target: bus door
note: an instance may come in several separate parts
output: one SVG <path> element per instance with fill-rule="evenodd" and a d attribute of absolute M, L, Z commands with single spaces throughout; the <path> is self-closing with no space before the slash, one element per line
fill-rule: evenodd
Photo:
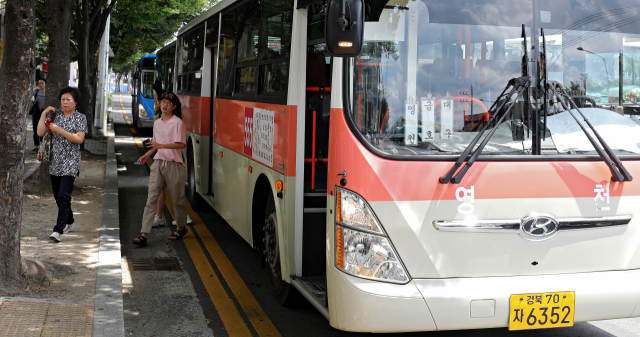
<path fill-rule="evenodd" d="M 324 24 L 323 17 L 314 12 L 311 5 L 308 23 L 306 78 L 305 140 L 303 222 L 302 269 L 301 277 L 297 279 L 309 289 L 315 289 L 314 294 L 319 302 L 327 306 L 326 299 L 326 265 L 325 252 L 327 201 L 327 193 L 332 187 L 327 186 L 327 166 L 329 158 L 328 148 L 331 92 L 331 58 L 326 51 L 324 40 Z"/>
<path fill-rule="evenodd" d="M 140 76 L 140 66 L 139 62 L 136 64 L 133 76 L 132 83 L 132 89 L 131 93 L 132 99 L 131 108 L 132 106 L 132 112 L 131 110 L 132 115 L 133 123 L 137 125 L 137 121 L 136 116 L 138 116 L 138 105 L 137 94 L 139 90 Z"/>
<path fill-rule="evenodd" d="M 208 180 L 206 194 L 213 197 L 213 159 L 216 153 L 213 151 L 214 131 L 214 114 L 215 106 L 214 102 L 216 95 L 216 88 L 218 68 L 219 40 L 219 32 L 220 28 L 219 15 L 215 15 L 206 22 L 206 40 L 205 44 L 210 56 L 210 62 L 211 62 L 209 79 L 210 83 L 210 116 L 209 125 L 210 135 L 209 139 L 208 170 Z"/>

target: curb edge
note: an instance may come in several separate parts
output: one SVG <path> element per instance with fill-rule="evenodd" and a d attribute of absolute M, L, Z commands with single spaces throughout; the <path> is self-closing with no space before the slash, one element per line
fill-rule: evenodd
<path fill-rule="evenodd" d="M 33 165 L 28 171 L 26 171 L 23 177 L 23 182 L 27 180 L 39 167 L 41 164 L 42 163 L 38 161 L 38 162 Z"/>
<path fill-rule="evenodd" d="M 108 141 L 102 221 L 100 237 L 99 260 L 98 264 L 92 337 L 115 337 L 124 336 L 124 319 L 122 285 L 121 246 L 120 242 L 117 165 L 115 153 L 115 146 L 114 135 L 110 133 Z"/>

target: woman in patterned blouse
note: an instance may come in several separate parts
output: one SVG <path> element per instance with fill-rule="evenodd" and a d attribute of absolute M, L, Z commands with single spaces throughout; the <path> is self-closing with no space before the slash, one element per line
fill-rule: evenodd
<path fill-rule="evenodd" d="M 81 98 L 80 91 L 76 88 L 67 87 L 60 91 L 59 98 L 62 107 L 58 109 L 50 106 L 43 111 L 37 127 L 37 136 L 44 136 L 46 129 L 45 120 L 49 118 L 52 122 L 48 127 L 52 134 L 49 172 L 55 200 L 59 210 L 56 224 L 49 238 L 58 243 L 61 239 L 61 235 L 70 232 L 76 227 L 71 208 L 71 196 L 75 179 L 79 174 L 81 157 L 80 146 L 84 141 L 87 125 L 86 117 L 75 109 Z"/>

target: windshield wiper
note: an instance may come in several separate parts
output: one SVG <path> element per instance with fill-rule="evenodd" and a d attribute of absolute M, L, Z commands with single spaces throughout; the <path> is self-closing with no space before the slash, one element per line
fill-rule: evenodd
<path fill-rule="evenodd" d="M 467 171 L 471 167 L 490 139 L 504 119 L 509 113 L 523 92 L 528 89 L 531 83 L 531 78 L 527 76 L 511 79 L 503 91 L 494 102 L 489 111 L 491 115 L 490 119 L 466 148 L 457 160 L 453 167 L 443 176 L 439 177 L 439 182 L 443 184 L 451 183 L 458 184 L 462 179 Z M 470 151 L 475 147 L 479 140 L 490 125 L 495 125 L 483 141 L 473 153 L 467 161 Z M 502 112 L 505 105 L 514 94 L 518 95 L 510 104 L 507 110 Z M 462 168 L 458 174 L 454 175 L 458 169 L 463 164 L 466 159 L 466 165 Z M 493 124 L 498 115 L 500 115 L 498 122 Z M 502 100 L 502 103 L 496 108 L 497 103 Z"/>
<path fill-rule="evenodd" d="M 527 39 L 525 27 L 525 24 L 522 24 L 522 29 L 521 38 L 523 39 L 522 50 L 522 55 L 523 53 L 521 65 L 522 69 L 522 77 L 529 76 L 528 66 L 529 67 L 528 61 L 529 61 L 528 51 L 527 44 Z M 528 127 L 527 134 L 527 138 L 531 137 L 530 136 L 530 132 L 532 129 L 532 122 L 530 104 L 530 98 L 529 94 L 525 94 L 525 102 L 526 116 L 522 116 L 527 118 Z"/>
<path fill-rule="evenodd" d="M 551 90 L 565 110 L 568 111 L 580 127 L 600 157 L 608 166 L 612 175 L 612 181 L 616 182 L 621 181 L 632 181 L 632 177 L 628 171 L 624 167 L 618 157 L 614 154 L 612 150 L 596 130 L 564 89 L 562 84 L 556 81 L 547 81 L 547 90 Z M 604 151 L 596 142 L 572 112 L 570 108 L 565 103 L 560 95 L 562 95 L 579 113 L 590 128 L 604 149 Z"/>

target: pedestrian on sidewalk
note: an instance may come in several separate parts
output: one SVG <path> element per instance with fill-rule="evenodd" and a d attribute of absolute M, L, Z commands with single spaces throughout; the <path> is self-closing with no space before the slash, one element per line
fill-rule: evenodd
<path fill-rule="evenodd" d="M 186 227 L 187 214 L 184 184 L 186 173 L 181 150 L 186 147 L 186 128 L 181 118 L 181 104 L 177 96 L 170 92 L 166 92 L 161 95 L 162 118 L 155 121 L 153 128 L 153 137 L 150 143 L 150 150 L 138 159 L 137 163 L 145 163 L 150 156 L 157 152 L 152 165 L 149 182 L 147 202 L 143 214 L 141 235 L 133 240 L 133 245 L 147 246 L 147 237 L 152 228 L 157 208 L 158 198 L 166 183 L 168 191 L 174 202 L 174 211 L 176 218 L 177 229 L 169 239 L 174 240 L 181 240 L 188 231 Z"/>
<path fill-rule="evenodd" d="M 36 108 L 32 116 L 32 126 L 34 131 L 33 136 L 34 143 L 35 147 L 31 152 L 37 154 L 42 137 L 37 134 L 36 130 L 41 116 L 45 106 L 45 101 L 46 83 L 44 79 L 41 79 L 35 83 L 38 85 L 33 89 L 31 106 L 29 112 L 35 104 Z"/>
<path fill-rule="evenodd" d="M 44 122 L 48 119 L 53 121 L 48 127 L 52 134 L 49 172 L 55 200 L 58 207 L 58 214 L 56 224 L 50 237 L 51 241 L 60 242 L 61 235 L 72 231 L 76 227 L 71 206 L 71 196 L 75 179 L 79 175 L 81 158 L 80 147 L 84 140 L 87 129 L 87 121 L 85 116 L 77 111 L 76 107 L 81 98 L 80 91 L 76 88 L 66 87 L 60 91 L 59 96 L 61 108 L 57 109 L 50 106 L 43 111 L 37 126 L 37 135 L 43 137 L 47 128 Z"/>

